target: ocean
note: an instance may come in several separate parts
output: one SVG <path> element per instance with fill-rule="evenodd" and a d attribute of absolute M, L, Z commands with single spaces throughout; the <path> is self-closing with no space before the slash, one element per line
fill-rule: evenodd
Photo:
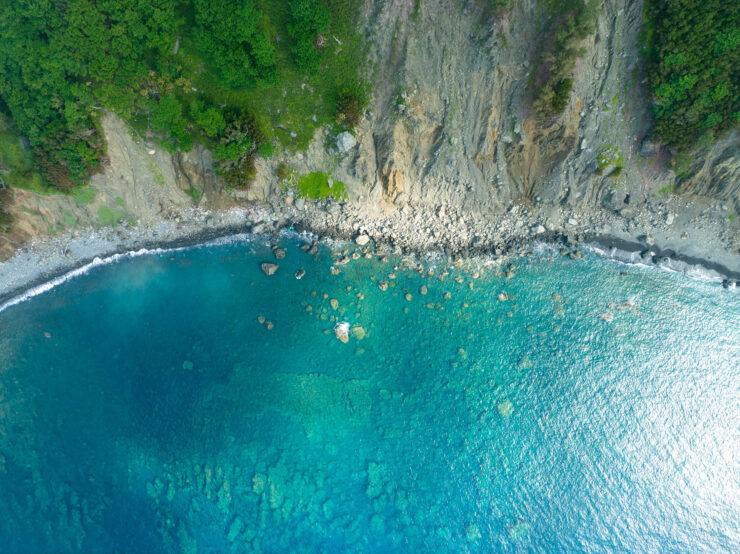
<path fill-rule="evenodd" d="M 740 551 L 740 298 L 737 292 L 655 268 L 624 264 L 590 255 L 575 260 L 545 246 L 500 267 L 483 258 L 456 265 L 440 256 L 409 260 L 396 256 L 351 259 L 355 244 L 323 243 L 314 254 L 304 251 L 302 237 L 292 234 L 279 239 L 286 256 L 278 261 L 266 239 L 244 236 L 196 247 L 119 256 L 62 279 L 0 310 L 0 552 L 736 552 Z M 280 264 L 273 276 L 263 274 L 261 262 Z M 351 261 L 330 269 L 344 249 Z M 347 330 L 347 343 L 336 338 L 336 325 Z"/>

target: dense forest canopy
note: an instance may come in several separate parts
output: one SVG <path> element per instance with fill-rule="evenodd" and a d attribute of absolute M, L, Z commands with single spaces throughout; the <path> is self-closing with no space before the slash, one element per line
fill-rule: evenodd
<path fill-rule="evenodd" d="M 314 76 L 321 68 L 323 87 L 307 110 L 335 111 L 340 91 L 351 90 L 360 97 L 363 88 L 355 59 L 348 71 L 347 57 L 359 57 L 350 23 L 357 6 L 357 0 L 237 0 L 231 3 L 218 0 L 19 0 L 0 4 L 0 110 L 15 123 L 17 132 L 27 137 L 45 177 L 59 187 L 69 188 L 80 182 L 98 165 L 105 147 L 96 123 L 104 109 L 112 109 L 138 127 L 153 129 L 168 149 L 191 149 L 194 138 L 213 145 L 234 142 L 239 147 L 222 148 L 220 152 L 239 152 L 237 159 L 249 162 L 243 151 L 246 144 L 255 152 L 269 153 L 270 148 L 259 144 L 267 140 L 251 112 L 255 91 L 265 90 L 265 96 L 279 96 L 265 89 Z M 328 56 L 335 43 L 325 39 L 328 32 L 341 36 L 347 47 L 342 54 Z M 234 135 L 237 129 L 255 135 L 247 138 Z M 235 108 L 227 112 L 220 109 L 225 105 Z"/>
<path fill-rule="evenodd" d="M 692 147 L 703 136 L 709 138 L 740 124 L 740 3 L 736 1 L 718 0 L 648 0 L 646 8 L 646 36 L 648 48 L 648 77 L 654 100 L 655 134 L 668 145 L 684 148 Z"/>

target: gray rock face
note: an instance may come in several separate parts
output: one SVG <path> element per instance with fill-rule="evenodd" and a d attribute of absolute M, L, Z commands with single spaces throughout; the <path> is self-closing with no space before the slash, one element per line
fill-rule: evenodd
<path fill-rule="evenodd" d="M 344 153 L 350 150 L 355 146 L 357 142 L 355 137 L 349 132 L 345 131 L 337 137 L 337 147 L 340 152 Z"/>
<path fill-rule="evenodd" d="M 276 272 L 279 267 L 279 265 L 274 263 L 266 262 L 261 263 L 261 268 L 264 274 L 268 276 L 272 276 Z"/>

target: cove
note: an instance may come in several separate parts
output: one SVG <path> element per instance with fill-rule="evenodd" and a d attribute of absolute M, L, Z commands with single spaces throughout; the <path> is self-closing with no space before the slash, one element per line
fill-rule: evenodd
<path fill-rule="evenodd" d="M 543 247 L 531 257 L 512 260 L 514 277 L 482 260 L 460 268 L 441 258 L 404 265 L 398 256 L 351 259 L 336 276 L 330 270 L 342 249 L 357 250 L 355 245 L 325 243 L 310 255 L 299 236 L 282 236 L 285 259 L 276 260 L 270 243 L 259 237 L 125 258 L 101 265 L 0 313 L 0 552 L 303 552 L 738 551 L 740 547 L 740 436 L 740 300 L 736 292 L 657 269 L 626 265 L 592 256 L 574 260 Z M 341 321 L 350 324 L 348 343 L 337 340 L 333 328 Z M 262 261 L 280 264 L 272 277 L 260 271 Z"/>

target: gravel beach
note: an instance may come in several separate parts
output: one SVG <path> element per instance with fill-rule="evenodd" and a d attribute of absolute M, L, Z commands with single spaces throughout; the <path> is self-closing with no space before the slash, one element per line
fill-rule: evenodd
<path fill-rule="evenodd" d="M 0 305 L 32 289 L 84 265 L 116 254 L 161 248 L 184 247 L 239 233 L 272 234 L 284 230 L 306 231 L 320 237 L 359 241 L 370 246 L 383 244 L 398 253 L 444 252 L 452 261 L 487 254 L 495 261 L 527 251 L 536 243 L 548 243 L 572 249 L 588 247 L 596 253 L 630 263 L 654 264 L 698 278 L 718 281 L 733 289 L 740 278 L 740 257 L 735 252 L 739 238 L 728 235 L 721 218 L 702 217 L 698 206 L 678 217 L 666 217 L 672 208 L 665 206 L 643 210 L 629 220 L 605 210 L 574 213 L 557 207 L 513 206 L 504 214 L 463 214 L 442 206 L 435 211 L 409 205 L 383 214 L 371 214 L 361 204 L 348 203 L 296 201 L 291 198 L 276 198 L 274 203 L 219 211 L 186 209 L 153 225 L 123 225 L 100 229 L 81 229 L 60 236 L 35 239 L 0 266 Z"/>

